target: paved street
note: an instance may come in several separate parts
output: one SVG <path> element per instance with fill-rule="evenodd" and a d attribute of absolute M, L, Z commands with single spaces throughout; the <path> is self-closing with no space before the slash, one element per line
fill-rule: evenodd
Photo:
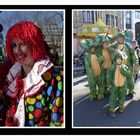
<path fill-rule="evenodd" d="M 116 113 L 116 118 L 111 118 L 108 113 L 108 103 L 109 95 L 107 95 L 104 99 L 100 100 L 89 101 L 88 98 L 89 89 L 86 75 L 81 75 L 81 76 L 73 78 L 73 126 L 76 127 L 140 127 L 140 82 L 140 76 L 135 86 L 136 94 L 133 98 L 127 97 L 127 98 L 125 102 L 125 109 L 123 113 Z"/>

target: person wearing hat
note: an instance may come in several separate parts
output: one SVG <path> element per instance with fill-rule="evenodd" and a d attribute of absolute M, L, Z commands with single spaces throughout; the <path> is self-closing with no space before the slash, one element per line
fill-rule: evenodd
<path fill-rule="evenodd" d="M 85 53 L 85 65 L 87 76 L 89 87 L 90 88 L 89 99 L 91 101 L 97 98 L 97 99 L 101 99 L 104 98 L 104 92 L 105 88 L 104 81 L 104 76 L 102 71 L 102 67 L 101 65 L 103 62 L 104 61 L 102 56 L 97 53 L 96 52 L 96 45 L 94 40 L 82 40 L 81 43 L 82 46 L 88 50 L 89 51 Z M 97 90 L 98 87 L 98 92 Z"/>
<path fill-rule="evenodd" d="M 131 77 L 127 78 L 128 84 L 128 90 L 129 88 L 128 95 L 132 97 L 133 97 L 135 93 L 134 88 L 134 81 L 133 74 L 133 70 L 138 63 L 138 59 L 135 53 L 134 54 L 134 50 L 131 45 L 125 42 L 125 36 L 123 32 L 118 32 L 115 36 L 115 38 L 117 42 L 117 43 L 112 44 L 109 48 L 109 49 L 111 56 L 111 57 L 114 62 L 114 53 L 116 49 L 118 49 L 122 52 L 126 53 L 127 57 L 127 58 L 124 62 L 124 64 L 126 64 L 130 70 L 131 72 L 131 76 L 132 74 L 131 78 L 129 78 Z"/>
<path fill-rule="evenodd" d="M 43 34 L 40 28 L 33 23 L 29 21 L 22 21 L 14 24 L 8 31 L 6 37 L 6 47 L 7 55 L 12 63 L 12 65 L 6 77 L 7 85 L 6 90 L 2 93 L 7 97 L 2 101 L 6 103 L 6 115 L 5 126 L 25 127 L 26 126 L 33 127 L 56 126 L 63 126 L 63 74 L 60 70 L 55 68 L 54 65 L 50 59 L 48 54 L 46 50 L 44 41 Z"/>
<path fill-rule="evenodd" d="M 127 58 L 126 54 L 118 49 L 116 49 L 114 53 L 114 62 L 108 70 L 107 77 L 107 81 L 110 88 L 110 92 L 109 103 L 109 113 L 111 117 L 116 117 L 115 111 L 116 111 L 117 102 L 118 102 L 119 110 L 119 112 L 123 112 L 124 108 L 124 104 L 127 92 L 127 88 L 128 88 L 127 84 L 127 80 L 126 76 L 129 77 L 131 77 L 131 72 L 129 68 L 124 64 L 123 63 Z"/>

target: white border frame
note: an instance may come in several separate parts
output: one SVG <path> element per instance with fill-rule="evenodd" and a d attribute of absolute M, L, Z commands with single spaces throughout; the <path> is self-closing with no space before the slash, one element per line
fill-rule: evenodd
<path fill-rule="evenodd" d="M 130 11 L 128 10 L 133 11 L 140 11 L 140 9 L 72 9 L 72 129 L 73 128 L 83 129 L 87 128 L 90 129 L 88 128 L 93 129 L 93 128 L 96 129 L 104 128 L 108 129 L 113 128 L 111 129 L 122 128 L 128 128 L 126 129 L 132 128 L 130 129 L 135 128 L 139 129 L 140 127 L 140 126 L 138 127 L 116 127 L 118 126 L 114 127 L 109 127 L 111 126 L 107 127 L 99 127 L 101 126 L 97 127 L 93 126 L 94 127 L 77 127 L 75 126 L 74 128 L 73 124 L 74 126 L 73 115 L 74 115 L 73 108 L 73 103 L 74 105 L 73 98 L 73 32 L 74 34 L 73 29 L 74 31 L 73 24 L 73 12 L 76 11 Z M 111 117 L 110 119 L 112 119 Z"/>
<path fill-rule="evenodd" d="M 63 99 L 64 107 L 63 109 L 64 113 L 63 111 L 64 115 L 64 126 L 62 127 L 53 127 L 49 126 L 45 127 L 3 127 L 5 126 L 1 127 L 0 125 L 0 128 L 4 128 L 4 129 L 8 128 L 12 128 L 17 129 L 23 128 L 27 129 L 25 128 L 38 129 L 40 128 L 47 129 L 45 128 L 50 129 L 64 129 L 66 128 L 66 124 L 65 113 L 66 112 L 65 105 L 65 92 L 66 94 L 65 89 L 65 21 L 66 23 L 65 18 L 65 9 L 54 9 L 56 10 L 50 9 L 3 9 L 1 10 L 0 8 L 0 11 L 62 11 L 63 13 L 63 56 L 64 54 L 63 60 L 64 64 L 63 62 L 63 73 L 64 71 L 63 79 L 64 83 L 63 81 L 63 87 L 64 101 Z"/>

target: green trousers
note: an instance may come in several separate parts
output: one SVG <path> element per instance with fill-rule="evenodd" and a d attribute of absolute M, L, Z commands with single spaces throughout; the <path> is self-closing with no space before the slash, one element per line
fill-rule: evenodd
<path fill-rule="evenodd" d="M 92 68 L 87 68 L 86 66 L 87 77 L 90 90 L 89 97 L 94 99 L 95 98 L 96 98 L 96 94 L 98 94 L 97 97 L 100 99 L 104 97 L 105 88 L 104 79 L 104 75 L 102 72 L 99 76 L 95 76 L 92 70 L 90 69 Z"/>
<path fill-rule="evenodd" d="M 110 89 L 111 92 L 109 100 L 109 110 L 113 112 L 115 112 L 115 109 L 117 105 L 118 105 L 120 109 L 123 109 L 124 107 L 124 103 L 126 98 L 127 88 L 126 82 L 123 87 L 118 87 L 112 86 Z"/>

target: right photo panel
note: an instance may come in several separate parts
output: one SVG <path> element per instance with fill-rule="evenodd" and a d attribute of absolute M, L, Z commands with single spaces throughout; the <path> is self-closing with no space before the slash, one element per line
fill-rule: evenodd
<path fill-rule="evenodd" d="M 72 59 L 73 64 L 72 71 L 72 115 L 72 127 L 75 128 L 123 128 L 140 127 L 140 110 L 139 112 L 140 104 L 140 10 L 136 9 L 99 9 L 76 9 L 72 11 Z"/>

